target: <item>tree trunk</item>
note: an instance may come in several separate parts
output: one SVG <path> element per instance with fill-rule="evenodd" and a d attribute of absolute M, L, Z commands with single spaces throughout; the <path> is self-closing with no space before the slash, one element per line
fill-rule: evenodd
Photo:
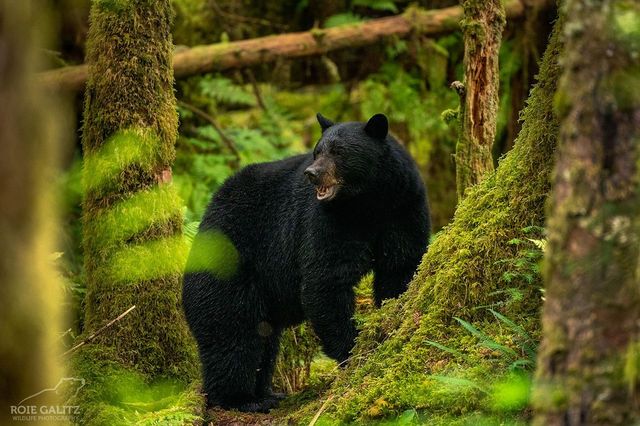
<path fill-rule="evenodd" d="M 0 124 L 0 138 L 2 149 L 0 156 L 0 243 L 2 250 L 0 265 L 0 298 L 2 305 L 0 313 L 0 406 L 6 423 L 16 419 L 12 416 L 25 412 L 14 411 L 14 407 L 23 406 L 48 407 L 63 403 L 55 392 L 45 392 L 19 403 L 25 399 L 43 390 L 54 387 L 63 376 L 57 357 L 56 333 L 63 329 L 59 314 L 60 293 L 63 288 L 51 266 L 51 255 L 54 250 L 55 212 L 51 196 L 54 192 L 51 183 L 59 149 L 56 145 L 60 138 L 60 123 L 64 121 L 62 100 L 55 98 L 55 108 L 32 84 L 36 68 L 36 41 L 40 47 L 44 44 L 39 30 L 45 24 L 38 2 L 25 0 L 18 2 L 0 2 Z M 49 424 L 48 419 L 35 419 L 24 423 Z"/>
<path fill-rule="evenodd" d="M 482 382 L 471 388 L 463 387 L 464 392 L 447 394 L 447 387 L 432 375 L 460 374 L 466 383 L 479 380 L 477 374 L 485 374 L 494 382 L 508 373 L 509 365 L 481 346 L 453 317 L 463 318 L 490 335 L 498 334 L 507 342 L 518 341 L 518 336 L 493 317 L 485 307 L 491 307 L 509 318 L 533 336 L 537 336 L 541 281 L 535 281 L 535 266 L 523 271 L 518 265 L 530 254 L 526 238 L 533 238 L 524 228 L 544 225 L 544 205 L 550 186 L 550 176 L 558 126 L 553 111 L 553 97 L 559 72 L 557 58 L 562 47 L 558 39 L 562 24 L 558 21 L 540 67 L 540 75 L 523 112 L 523 127 L 513 148 L 500 163 L 498 168 L 469 190 L 459 205 L 452 222 L 432 242 L 407 292 L 397 300 L 390 301 L 365 321 L 351 360 L 325 396 L 333 396 L 324 414 L 347 422 L 385 416 L 414 408 L 439 418 L 467 413 L 487 407 L 486 393 L 478 389 L 493 385 Z M 298 418 L 311 418 L 323 402 L 324 398 L 297 413 Z M 515 277 L 506 282 L 505 274 Z M 454 351 L 443 351 L 442 346 Z M 440 348 L 428 343 L 435 342 Z"/>
<path fill-rule="evenodd" d="M 456 147 L 456 181 L 458 200 L 462 199 L 466 189 L 479 182 L 486 173 L 493 170 L 492 149 L 496 131 L 499 100 L 499 79 L 498 56 L 505 22 L 505 10 L 501 0 L 464 0 L 462 4 L 464 11 L 464 19 L 462 23 L 465 53 L 464 58 L 464 88 L 457 88 L 461 96 L 460 121 L 460 130 Z"/>
<path fill-rule="evenodd" d="M 462 7 L 451 7 L 439 10 L 427 11 L 411 8 L 401 15 L 376 19 L 361 23 L 326 29 L 316 29 L 305 32 L 277 35 L 233 42 L 193 47 L 176 53 L 174 60 L 174 73 L 177 78 L 214 71 L 244 67 L 276 61 L 281 58 L 297 58 L 324 54 L 338 49 L 351 48 L 372 44 L 388 36 L 406 37 L 413 31 L 423 34 L 432 35 L 453 31 L 458 28 L 462 13 Z M 82 90 L 86 82 L 88 69 L 86 65 L 78 65 L 42 72 L 39 79 L 45 87 L 73 91 Z M 525 9 L 523 0 L 509 0 L 506 5 L 506 12 L 508 17 L 517 17 L 522 15 Z M 531 0 L 539 2 L 542 7 L 550 4 L 550 0 Z"/>
<path fill-rule="evenodd" d="M 160 375 L 193 378 L 196 362 L 179 302 L 180 280 L 187 250 L 181 236 L 182 217 L 180 200 L 171 184 L 171 168 L 178 125 L 171 62 L 171 8 L 169 0 L 130 0 L 118 2 L 96 1 L 92 6 L 87 55 L 89 78 L 86 91 L 83 134 L 84 164 L 83 241 L 87 288 L 84 332 L 91 333 L 135 304 L 136 309 L 92 341 L 82 352 L 99 356 L 152 377 Z"/>
<path fill-rule="evenodd" d="M 640 16 L 640 8 L 631 2 L 571 0 L 567 2 L 566 66 L 556 98 L 557 107 L 562 117 L 560 143 L 548 224 L 549 247 L 545 267 L 546 293 L 543 320 L 543 340 L 539 357 L 535 401 L 537 409 L 536 423 L 541 425 L 636 424 L 640 419 L 639 367 L 640 363 L 640 288 L 637 281 L 640 262 L 640 96 L 638 91 L 640 66 L 637 23 Z M 633 20 L 625 26 L 624 16 Z"/>

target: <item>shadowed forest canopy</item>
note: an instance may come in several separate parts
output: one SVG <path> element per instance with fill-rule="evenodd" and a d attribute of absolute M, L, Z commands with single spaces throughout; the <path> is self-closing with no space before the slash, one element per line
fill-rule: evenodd
<path fill-rule="evenodd" d="M 91 425 L 282 424 L 428 424 L 432 425 L 629 424 L 640 421 L 639 247 L 640 7 L 634 0 L 505 1 L 406 0 L 48 0 L 37 12 L 3 4 L 0 8 L 0 93 L 6 108 L 0 108 L 0 137 L 11 161 L 3 163 L 3 209 L 0 219 L 10 268 L 2 266 L 3 295 L 18 302 L 2 314 L 10 328 L 5 341 L 34 340 L 31 352 L 1 343 L 3 380 L 17 386 L 5 399 L 8 407 L 67 376 L 83 385 L 60 392 L 45 404 L 79 407 L 62 420 Z M 335 122 L 364 121 L 381 112 L 388 118 L 389 130 L 415 162 L 428 194 L 432 228 L 430 244 L 404 294 L 374 306 L 374 273 L 364 275 L 355 290 L 357 336 L 348 360 L 339 364 L 325 355 L 309 321 L 283 332 L 271 387 L 286 397 L 267 414 L 206 407 L 198 349 L 186 323 L 181 301 L 182 278 L 191 246 L 201 249 L 189 263 L 224 279 L 246 265 L 232 238 L 221 232 L 195 238 L 211 196 L 244 167 L 310 152 L 323 133 L 315 118 L 318 111 Z M 49 301 L 36 297 L 35 310 L 15 295 L 56 293 Z M 22 359 L 33 369 L 20 378 L 9 365 Z M 33 30 L 21 39 L 16 23 Z M 60 158 L 44 168 L 41 156 Z M 61 138 L 63 123 L 76 123 Z"/>

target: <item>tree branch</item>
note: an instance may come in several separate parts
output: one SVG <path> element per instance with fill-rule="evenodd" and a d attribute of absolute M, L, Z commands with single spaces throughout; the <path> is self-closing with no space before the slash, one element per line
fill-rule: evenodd
<path fill-rule="evenodd" d="M 255 76 L 250 68 L 246 68 L 245 72 L 250 81 L 254 95 L 259 106 L 262 110 L 266 112 L 267 108 L 262 96 L 260 89 L 256 80 Z"/>
<path fill-rule="evenodd" d="M 88 343 L 94 339 L 103 332 L 114 324 L 119 321 L 136 308 L 136 305 L 133 305 L 114 319 L 110 321 L 88 337 L 73 347 L 62 354 L 64 356 L 71 354 L 84 345 Z"/>
<path fill-rule="evenodd" d="M 234 156 L 237 163 L 241 161 L 240 153 L 235 144 L 225 133 L 218 124 L 216 120 L 212 116 L 201 109 L 194 106 L 183 101 L 178 100 L 177 102 L 179 106 L 184 108 L 190 111 L 211 124 L 214 129 L 219 135 L 223 143 L 227 148 Z"/>
<path fill-rule="evenodd" d="M 459 22 L 463 14 L 461 7 L 457 6 L 436 10 L 427 11 L 417 8 L 409 8 L 403 14 L 327 29 L 314 29 L 310 31 L 269 36 L 226 43 L 198 46 L 174 53 L 174 76 L 178 78 L 209 72 L 235 68 L 241 68 L 275 61 L 280 58 L 298 58 L 325 54 L 331 51 L 368 45 L 390 36 L 405 37 L 413 32 L 429 35 L 451 32 L 459 28 Z M 87 79 L 88 67 L 87 64 L 60 68 L 43 72 L 38 75 L 38 81 L 46 87 L 56 90 L 78 91 L 83 89 Z M 525 11 L 525 0 L 509 0 L 505 7 L 509 18 L 521 17 Z M 550 7 L 555 3 L 550 0 L 526 0 L 526 3 L 535 2 L 538 7 Z"/>

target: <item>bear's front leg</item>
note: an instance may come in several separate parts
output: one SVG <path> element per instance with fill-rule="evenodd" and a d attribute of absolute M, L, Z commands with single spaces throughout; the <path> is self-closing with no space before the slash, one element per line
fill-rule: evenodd
<path fill-rule="evenodd" d="M 322 241 L 316 249 L 310 252 L 314 253 L 314 257 L 306 259 L 301 292 L 302 305 L 306 318 L 310 320 L 313 327 L 321 342 L 324 352 L 330 357 L 340 362 L 345 361 L 350 355 L 357 333 L 354 320 L 355 302 L 354 288 L 360 280 L 371 268 L 371 252 L 366 244 L 357 241 L 334 238 L 335 245 L 328 245 L 328 238 Z"/>
<path fill-rule="evenodd" d="M 374 297 L 376 306 L 380 307 L 384 300 L 397 297 L 405 291 L 427 248 L 430 229 L 428 214 L 425 210 L 416 209 L 412 214 L 408 214 L 401 220 L 396 221 L 381 233 L 375 248 L 374 275 Z"/>
<path fill-rule="evenodd" d="M 326 355 L 341 363 L 349 357 L 354 344 L 357 333 L 353 317 L 355 308 L 355 295 L 351 285 L 336 285 L 332 282 L 324 281 L 308 280 L 303 284 L 302 293 L 302 303 L 304 311 L 320 341 Z"/>

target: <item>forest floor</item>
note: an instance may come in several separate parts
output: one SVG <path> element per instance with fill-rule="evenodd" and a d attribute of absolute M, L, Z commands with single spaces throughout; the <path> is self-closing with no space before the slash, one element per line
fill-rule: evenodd
<path fill-rule="evenodd" d="M 212 408 L 207 410 L 204 417 L 204 424 L 214 426 L 271 426 L 292 425 L 296 424 L 293 420 L 288 419 L 288 415 L 299 407 L 300 401 L 296 402 L 297 398 L 294 396 L 286 399 L 282 402 L 280 407 L 268 413 L 249 413 L 234 411 L 229 411 L 219 408 Z"/>

